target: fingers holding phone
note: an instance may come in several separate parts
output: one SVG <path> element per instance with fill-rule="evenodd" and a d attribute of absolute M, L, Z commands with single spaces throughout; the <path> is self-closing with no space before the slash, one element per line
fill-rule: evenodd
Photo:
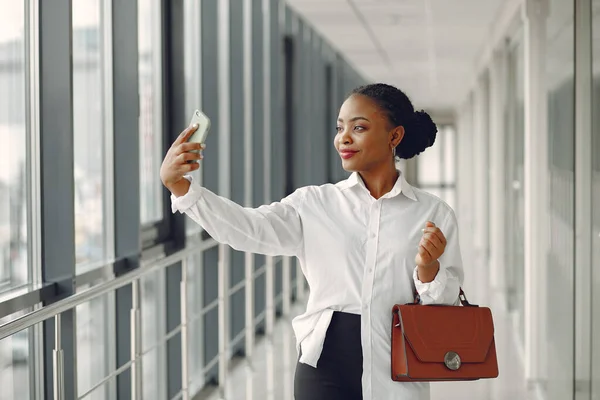
<path fill-rule="evenodd" d="M 183 179 L 184 175 L 199 168 L 198 161 L 204 157 L 200 152 L 205 146 L 198 143 L 191 143 L 187 142 L 188 138 L 197 130 L 197 126 L 190 126 L 181 133 L 168 150 L 163 160 L 160 171 L 160 178 L 164 185 L 169 189 Z"/>
<path fill-rule="evenodd" d="M 172 193 L 175 186 L 182 181 L 184 175 L 199 168 L 198 161 L 203 158 L 202 151 L 205 147 L 204 143 L 210 127 L 210 120 L 200 111 L 196 110 L 193 115 L 189 126 L 177 138 L 173 143 L 166 154 L 160 169 L 160 176 L 163 183 Z"/>

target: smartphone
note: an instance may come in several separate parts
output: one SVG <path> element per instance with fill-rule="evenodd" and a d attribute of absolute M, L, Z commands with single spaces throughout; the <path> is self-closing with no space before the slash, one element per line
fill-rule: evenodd
<path fill-rule="evenodd" d="M 192 134 L 188 140 L 188 142 L 192 142 L 197 143 L 204 144 L 211 126 L 210 120 L 205 114 L 198 110 L 195 110 L 190 122 L 190 126 L 197 123 L 198 127 L 197 130 Z M 194 150 L 192 151 L 198 153 L 200 150 Z"/>

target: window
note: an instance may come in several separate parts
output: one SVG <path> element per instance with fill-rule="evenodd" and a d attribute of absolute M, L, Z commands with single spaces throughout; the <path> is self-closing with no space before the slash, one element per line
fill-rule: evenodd
<path fill-rule="evenodd" d="M 456 209 L 455 188 L 455 132 L 453 126 L 439 126 L 435 144 L 416 157 L 417 167 L 417 181 L 419 187 L 443 200 L 454 209 Z"/>
<path fill-rule="evenodd" d="M 162 81 L 161 60 L 162 56 L 161 35 L 160 0 L 138 0 L 138 38 L 139 64 L 139 85 L 140 115 L 139 122 L 140 144 L 140 201 L 141 223 L 146 224 L 162 220 L 163 216 L 163 210 L 162 185 L 160 181 L 159 172 L 162 161 Z"/>
<path fill-rule="evenodd" d="M 165 314 L 166 299 L 165 296 L 165 271 L 161 270 L 140 278 L 141 297 L 142 301 L 141 314 L 141 323 L 142 331 L 141 335 L 142 347 L 142 371 L 143 393 L 142 398 L 150 400 L 166 398 L 166 393 L 163 392 L 165 388 L 163 383 L 166 378 L 164 371 L 166 347 L 163 341 L 165 333 L 164 318 L 160 317 Z"/>
<path fill-rule="evenodd" d="M 23 399 L 29 399 L 32 384 L 31 379 L 30 368 L 33 361 L 31 358 L 29 341 L 31 329 L 25 329 L 7 338 L 0 340 L 0 386 L 2 389 L 0 392 L 0 400 Z M 0 321 L 0 324 L 5 323 L 10 321 Z"/>
<path fill-rule="evenodd" d="M 88 399 L 108 399 L 111 391 L 109 386 L 113 381 L 104 384 L 92 390 L 94 386 L 103 380 L 110 373 L 109 353 L 115 346 L 111 342 L 115 337 L 109 337 L 112 321 L 110 309 L 114 308 L 113 293 L 95 298 L 88 302 L 77 306 L 75 310 L 76 314 L 77 387 L 78 396 Z M 90 288 L 85 286 L 78 289 L 83 290 Z"/>
<path fill-rule="evenodd" d="M 505 201 L 507 213 L 506 218 L 506 252 L 507 270 L 508 308 L 516 317 L 516 327 L 520 344 L 524 343 L 525 310 L 524 263 L 524 225 L 525 221 L 524 208 L 524 132 L 525 128 L 524 117 L 525 113 L 524 104 L 524 44 L 523 31 L 519 30 L 515 36 L 509 52 L 508 81 L 508 97 L 505 110 L 505 124 L 507 131 L 505 137 L 506 175 L 506 184 L 507 189 Z"/>
<path fill-rule="evenodd" d="M 0 160 L 0 292 L 28 283 L 32 280 L 29 270 L 27 229 L 28 225 L 27 200 L 28 191 L 27 180 L 28 167 L 27 163 L 28 111 L 27 83 L 28 77 L 28 45 L 29 37 L 26 24 L 26 5 L 24 0 L 0 0 L 0 80 Z M 30 367 L 34 361 L 30 348 L 31 329 L 26 329 L 0 341 L 0 400 L 9 399 L 29 399 L 33 377 Z M 22 316 L 26 310 L 0 319 L 0 325 Z"/>
<path fill-rule="evenodd" d="M 0 291 L 28 282 L 27 236 L 26 137 L 27 130 L 26 117 L 27 113 L 26 98 L 26 63 L 25 8 L 24 1 L 0 0 L 0 60 L 0 140 L 2 144 L 0 148 Z"/>
<path fill-rule="evenodd" d="M 550 0 L 550 13 L 547 23 L 547 43 L 545 60 L 548 115 L 547 119 L 548 133 L 549 196 L 548 225 L 551 242 L 547 260 L 544 264 L 547 271 L 547 294 L 561 293 L 561 296 L 549 295 L 537 311 L 547 317 L 539 323 L 542 328 L 539 339 L 541 352 L 539 362 L 555 359 L 563 360 L 559 366 L 551 362 L 547 363 L 547 384 L 544 389 L 547 400 L 570 398 L 574 393 L 575 319 L 573 311 L 575 306 L 575 294 L 573 286 L 575 275 L 574 259 L 575 255 L 575 219 L 574 215 L 575 189 L 575 83 L 574 57 L 575 53 L 574 14 L 575 8 L 574 1 Z"/>
<path fill-rule="evenodd" d="M 75 202 L 75 230 L 76 264 L 85 265 L 104 260 L 106 243 L 105 236 L 105 187 L 104 170 L 105 142 L 104 115 L 103 66 L 102 4 L 100 0 L 77 0 L 72 4 L 72 23 L 73 89 L 74 158 Z"/>

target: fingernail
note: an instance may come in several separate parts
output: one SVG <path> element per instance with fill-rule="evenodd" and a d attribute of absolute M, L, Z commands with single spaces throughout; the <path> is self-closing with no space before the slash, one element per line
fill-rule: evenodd
<path fill-rule="evenodd" d="M 198 124 L 196 123 L 194 124 L 193 125 L 192 127 L 194 128 L 194 129 L 198 127 Z"/>
<path fill-rule="evenodd" d="M 421 229 L 421 230 L 424 234 L 425 230 L 425 229 Z"/>

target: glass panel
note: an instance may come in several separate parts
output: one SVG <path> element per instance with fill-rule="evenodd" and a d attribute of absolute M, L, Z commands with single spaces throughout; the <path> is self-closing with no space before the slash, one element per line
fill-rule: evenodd
<path fill-rule="evenodd" d="M 184 12 L 184 33 L 185 59 L 186 109 L 190 113 L 196 109 L 202 109 L 207 113 L 202 104 L 203 93 L 202 78 L 201 74 L 204 60 L 204 54 L 202 48 L 205 39 L 202 35 L 202 21 L 199 22 L 203 2 L 198 2 L 194 0 L 183 0 Z M 202 227 L 189 218 L 186 218 L 185 226 L 187 235 L 192 235 L 202 231 Z M 202 176 L 203 162 L 200 162 L 200 168 L 190 173 L 195 182 L 202 184 Z M 212 125 L 213 120 L 218 119 L 218 115 L 211 115 L 208 116 L 211 120 L 211 131 L 208 136 L 214 135 L 214 129 Z M 185 125 L 181 125 L 181 130 L 185 129 Z M 214 153 L 212 147 L 208 153 Z M 202 44 L 198 38 L 202 38 Z"/>
<path fill-rule="evenodd" d="M 72 12 L 73 44 L 73 100 L 74 148 L 75 211 L 76 264 L 86 264 L 103 260 L 105 255 L 104 224 L 104 181 L 103 177 L 104 165 L 104 139 L 102 55 L 101 0 L 79 0 L 73 2 Z"/>
<path fill-rule="evenodd" d="M 200 46 L 201 58 L 200 78 L 201 84 L 201 102 L 203 111 L 211 120 L 211 133 L 207 136 L 206 143 L 207 149 L 199 170 L 192 175 L 196 177 L 202 176 L 202 185 L 212 191 L 218 194 L 219 180 L 218 174 L 219 168 L 219 135 L 215 133 L 219 132 L 219 87 L 218 83 L 219 67 L 218 63 L 219 57 L 218 51 L 219 47 L 218 22 L 218 2 L 210 1 L 208 2 L 201 2 L 200 23 L 201 35 L 200 33 L 201 42 Z M 186 232 L 190 234 L 200 232 L 202 228 L 190 218 L 186 218 Z"/>
<path fill-rule="evenodd" d="M 109 374 L 108 368 L 109 330 L 109 318 L 108 295 L 104 295 L 76 307 L 77 373 L 77 388 L 80 397 Z M 108 387 L 104 385 L 94 391 L 87 399 L 107 399 L 109 394 Z M 84 290 L 88 287 L 83 287 L 78 290 Z"/>
<path fill-rule="evenodd" d="M 229 47 L 230 63 L 229 73 L 230 83 L 230 133 L 231 143 L 244 143 L 245 132 L 244 113 L 245 107 L 252 107 L 245 104 L 244 69 L 245 64 L 244 53 L 244 2 L 230 2 L 230 43 Z M 244 330 L 245 322 L 245 287 L 230 296 L 229 301 L 230 312 L 229 319 L 230 351 L 234 354 L 244 352 L 245 340 L 233 341 Z M 232 146 L 230 160 L 231 176 L 231 199 L 238 204 L 245 205 L 245 191 L 250 182 L 246 182 L 245 175 L 245 146 Z M 230 287 L 236 286 L 240 282 L 244 281 L 245 275 L 245 253 L 240 251 L 232 250 L 230 258 Z M 258 131 L 253 131 L 253 135 L 257 135 Z"/>
<path fill-rule="evenodd" d="M 442 168 L 441 161 L 443 144 L 441 143 L 444 139 L 439 136 L 443 136 L 443 132 L 438 132 L 436 140 L 433 146 L 425 150 L 424 152 L 417 156 L 417 170 L 418 176 L 417 180 L 419 185 L 439 185 L 442 180 Z"/>
<path fill-rule="evenodd" d="M 455 131 L 454 127 L 450 126 L 446 126 L 440 130 L 443 135 L 444 148 L 443 149 L 443 180 L 447 185 L 455 184 L 456 174 L 455 167 L 456 169 L 455 146 Z"/>
<path fill-rule="evenodd" d="M 33 358 L 33 354 L 30 354 L 30 337 L 31 329 L 25 329 L 7 338 L 0 340 L 0 400 L 6 400 L 21 399 L 26 400 L 32 398 L 30 391 L 33 383 L 31 379 L 30 370 L 30 364 L 34 362 Z M 0 325 L 7 323 L 23 315 L 23 313 L 18 313 L 0 320 Z"/>
<path fill-rule="evenodd" d="M 26 49 L 24 1 L 0 0 L 0 72 L 0 144 L 0 215 L 0 291 L 29 282 L 27 251 L 27 227 L 26 144 L 26 66 L 25 53 Z"/>
<path fill-rule="evenodd" d="M 592 68 L 593 74 L 593 103 L 592 107 L 593 125 L 592 137 L 593 143 L 592 158 L 593 169 L 592 184 L 592 283 L 592 309 L 590 314 L 592 318 L 592 359 L 592 400 L 600 400 L 600 341 L 596 339 L 600 337 L 600 217 L 600 94 L 600 0 L 592 0 L 592 32 L 593 64 Z"/>
<path fill-rule="evenodd" d="M 162 185 L 160 181 L 159 172 L 162 159 L 162 123 L 161 58 L 160 5 L 158 0 L 138 0 L 139 91 L 140 109 L 139 127 L 140 135 L 140 198 L 141 224 L 154 222 L 163 219 L 162 198 Z"/>
<path fill-rule="evenodd" d="M 542 350 L 542 360 L 561 360 L 561 363 L 547 362 L 547 372 L 546 399 L 567 399 L 573 396 L 574 319 L 573 315 L 574 299 L 573 281 L 574 275 L 574 141 L 574 51 L 574 1 L 552 0 L 550 6 L 551 13 L 547 26 L 547 49 L 546 64 L 548 99 L 548 124 L 550 187 L 550 226 L 551 241 L 548 263 L 546 301 L 541 303 L 548 308 L 544 314 L 548 316 L 546 323 L 541 332 L 545 333 L 546 348 Z"/>
<path fill-rule="evenodd" d="M 203 356 L 204 342 L 203 323 L 204 319 L 201 313 L 203 308 L 203 283 L 202 254 L 200 253 L 188 257 L 187 266 L 187 273 L 188 287 L 187 291 L 188 297 L 188 328 L 189 326 L 188 338 L 190 347 L 189 352 L 195 356 L 188 357 L 189 363 L 190 389 L 191 393 L 195 393 L 203 387 L 205 380 L 203 368 L 204 368 Z"/>
<path fill-rule="evenodd" d="M 518 337 L 522 346 L 524 342 L 524 207 L 524 195 L 523 191 L 524 179 L 524 55 L 522 31 L 516 36 L 516 43 L 510 53 L 508 97 L 506 113 L 506 124 L 507 128 L 506 143 L 506 176 L 508 180 L 507 186 L 508 188 L 506 201 L 507 219 L 506 225 L 507 263 L 508 308 L 514 314 Z"/>
<path fill-rule="evenodd" d="M 114 384 L 115 380 L 115 378 L 111 379 L 106 383 L 102 385 L 95 389 L 87 395 L 81 398 L 81 400 L 88 400 L 103 399 L 107 398 L 105 394 L 109 391 L 109 385 Z"/>
<path fill-rule="evenodd" d="M 143 366 L 142 370 L 143 374 L 143 398 L 151 400 L 161 398 L 160 385 L 161 380 L 159 366 L 161 365 L 160 358 L 160 353 L 165 350 L 163 345 L 157 346 L 161 336 L 164 332 L 161 309 L 161 305 L 164 304 L 164 280 L 160 278 L 164 275 L 164 269 L 141 278 L 141 312 L 142 334 L 142 352 L 145 353 L 142 360 Z"/>

